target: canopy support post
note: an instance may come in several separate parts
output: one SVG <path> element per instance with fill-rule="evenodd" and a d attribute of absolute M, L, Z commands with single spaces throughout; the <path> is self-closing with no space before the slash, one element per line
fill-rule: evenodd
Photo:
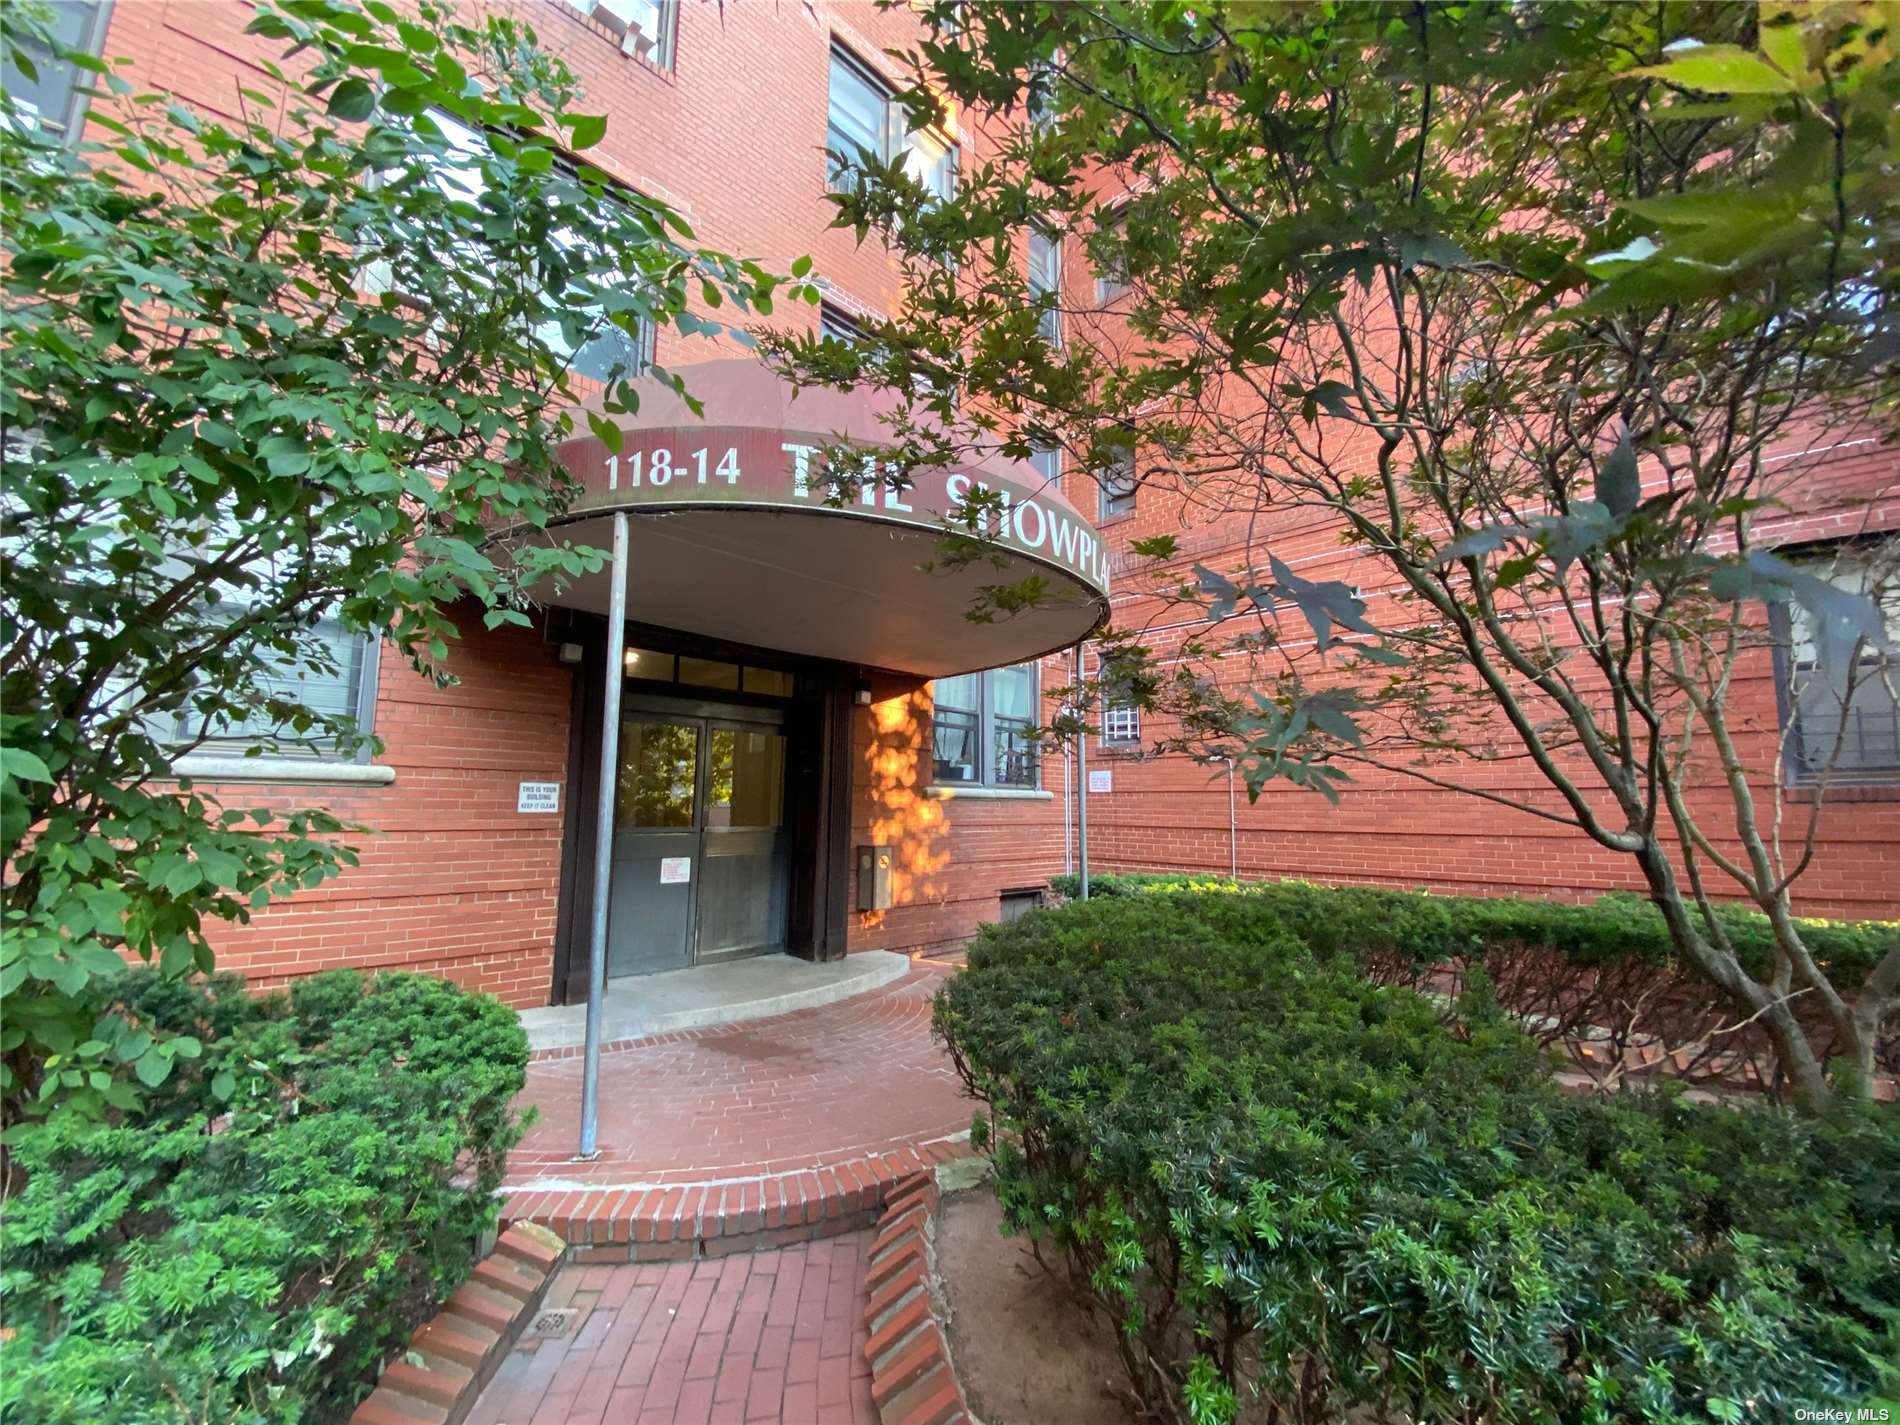
<path fill-rule="evenodd" d="M 609 905 L 621 697 L 622 690 L 629 551 L 629 518 L 624 510 L 614 512 L 610 607 L 607 632 L 599 781 L 597 796 L 585 1035 L 580 1135 L 577 1158 L 588 1161 L 597 1156 L 600 1054 L 603 1029 Z"/>

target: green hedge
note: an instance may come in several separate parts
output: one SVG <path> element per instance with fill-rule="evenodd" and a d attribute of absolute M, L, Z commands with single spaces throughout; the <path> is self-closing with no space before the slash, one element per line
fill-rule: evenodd
<path fill-rule="evenodd" d="M 1579 1097 L 1558 1092 L 1536 1047 L 1494 1008 L 1468 995 L 1452 1026 L 1417 993 L 1369 982 L 1357 957 L 1307 947 L 1262 896 L 1106 897 L 986 929 L 936 1001 L 935 1022 L 971 1092 L 989 1107 L 976 1136 L 993 1151 L 1007 1224 L 1059 1249 L 1080 1284 L 1121 1324 L 1125 1360 L 1153 1419 L 1211 1425 L 1234 1418 L 1300 1421 L 1709 1421 L 1790 1419 L 1796 1403 L 1841 1406 L 1900 1389 L 1900 1135 L 1891 1110 L 1806 1122 L 1771 1106 L 1700 1107 L 1666 1096 Z"/>
<path fill-rule="evenodd" d="M 1117 873 L 1090 876 L 1092 899 L 1181 892 L 1226 892 L 1266 898 L 1282 922 L 1317 948 L 1364 954 L 1393 953 L 1417 963 L 1429 963 L 1507 943 L 1548 950 L 1585 967 L 1632 960 L 1662 966 L 1677 959 L 1660 913 L 1646 899 L 1618 892 L 1581 905 L 1523 898 L 1452 896 L 1362 887 L 1336 887 L 1295 880 L 1251 882 L 1168 873 Z M 1811 952 L 1842 989 L 1856 988 L 1900 934 L 1900 922 L 1840 922 L 1804 918 L 1801 922 Z M 1740 906 L 1724 906 L 1718 914 L 1750 973 L 1765 974 L 1774 956 L 1774 938 L 1766 916 Z M 1052 877 L 1052 888 L 1069 899 L 1079 895 L 1079 876 Z"/>
<path fill-rule="evenodd" d="M 523 1124 L 511 1105 L 524 1084 L 528 1045 L 514 1013 L 496 1001 L 424 975 L 329 973 L 298 983 L 289 993 L 251 999 L 233 976 L 200 988 L 140 970 L 123 977 L 122 1001 L 140 1022 L 199 1039 L 204 1046 L 134 1114 L 104 1124 L 58 1119 L 20 1138 L 10 1166 L 25 1185 L 6 1205 L 0 1301 L 15 1336 L 0 1346 L 0 1417 L 24 1423 L 340 1420 L 427 1310 L 466 1276 L 480 1235 L 496 1222 L 494 1191 Z"/>

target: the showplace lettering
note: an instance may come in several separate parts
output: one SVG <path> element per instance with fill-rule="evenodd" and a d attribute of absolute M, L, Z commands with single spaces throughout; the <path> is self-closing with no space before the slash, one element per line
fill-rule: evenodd
<path fill-rule="evenodd" d="M 818 434 L 742 427 L 701 427 L 628 432 L 620 450 L 610 453 L 598 439 L 586 436 L 563 447 L 563 457 L 587 489 L 574 505 L 576 514 L 619 506 L 676 508 L 700 504 L 784 508 L 817 507 L 929 529 L 964 528 L 1044 564 L 1068 571 L 1103 593 L 1108 588 L 1108 556 L 1094 530 L 1047 486 L 991 472 L 919 469 L 900 479 L 901 466 L 872 449 L 861 452 L 858 467 L 829 480 L 822 466 L 828 442 Z"/>

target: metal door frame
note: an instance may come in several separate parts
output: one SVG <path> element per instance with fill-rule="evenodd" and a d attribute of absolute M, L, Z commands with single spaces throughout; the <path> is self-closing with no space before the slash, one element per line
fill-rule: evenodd
<path fill-rule="evenodd" d="M 793 696 L 755 701 L 719 690 L 669 689 L 664 695 L 626 680 L 621 699 L 626 708 L 671 712 L 709 700 L 749 718 L 782 719 L 788 742 L 786 821 L 790 853 L 785 952 L 813 963 L 843 958 L 847 950 L 854 756 L 853 730 L 862 713 L 854 697 L 867 672 L 857 666 L 728 643 L 634 620 L 625 624 L 625 641 L 657 649 L 786 669 L 797 676 Z M 585 654 L 572 679 L 565 802 L 548 1003 L 583 1003 L 588 995 L 588 939 L 593 900 L 594 826 L 599 791 L 607 619 L 556 609 L 543 633 L 548 642 L 580 642 Z M 892 673 L 893 687 L 921 681 Z M 704 691 L 705 700 L 676 695 Z"/>
<path fill-rule="evenodd" d="M 755 710 L 747 708 L 744 716 L 710 715 L 700 721 L 705 750 L 704 761 L 709 777 L 711 737 L 716 730 L 735 732 L 767 732 L 778 737 L 783 745 L 779 774 L 779 824 L 774 827 L 713 828 L 702 823 L 698 830 L 701 867 L 708 859 L 706 848 L 708 835 L 726 832 L 772 832 L 775 853 L 781 857 L 786 893 L 780 909 L 782 922 L 777 939 L 761 947 L 724 951 L 711 960 L 701 957 L 701 923 L 696 883 L 693 901 L 693 938 L 691 964 L 722 963 L 773 953 L 784 953 L 790 942 L 791 835 L 787 820 L 787 783 L 789 779 L 789 738 L 782 713 L 774 709 L 775 716 L 761 718 L 750 715 Z"/>
<path fill-rule="evenodd" d="M 726 703 L 712 699 L 671 697 L 646 694 L 624 694 L 620 721 L 693 726 L 696 730 L 692 825 L 682 829 L 695 836 L 695 864 L 689 883 L 689 939 L 687 960 L 682 968 L 693 968 L 705 963 L 723 963 L 773 952 L 771 948 L 724 954 L 710 962 L 701 959 L 700 889 L 703 881 L 711 732 L 717 724 L 732 730 L 770 730 L 783 739 L 787 736 L 783 708 Z M 774 832 L 785 840 L 786 876 L 790 876 L 789 830 L 785 825 L 785 765 L 781 765 L 780 810 L 781 822 Z M 789 943 L 789 923 L 782 927 L 778 945 L 781 950 Z M 789 919 L 789 901 L 782 909 Z"/>

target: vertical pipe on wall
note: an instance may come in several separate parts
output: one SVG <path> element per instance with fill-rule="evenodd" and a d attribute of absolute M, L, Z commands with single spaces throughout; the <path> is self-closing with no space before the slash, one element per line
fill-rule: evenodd
<path fill-rule="evenodd" d="M 1238 880 L 1237 835 L 1237 825 L 1235 795 L 1235 759 L 1229 755 L 1226 760 L 1230 840 L 1230 879 Z"/>
<path fill-rule="evenodd" d="M 1084 901 L 1090 899 L 1087 814 L 1088 780 L 1086 750 L 1088 715 L 1092 700 L 1081 686 L 1087 670 L 1083 645 L 1077 644 L 1075 656 L 1078 716 L 1081 727 L 1077 737 L 1077 840 L 1080 887 L 1079 898 Z"/>
<path fill-rule="evenodd" d="M 592 1159 L 597 1152 L 600 1051 L 603 1028 L 612 848 L 624 651 L 629 549 L 628 515 L 622 510 L 613 514 L 613 550 L 607 635 L 600 770 L 595 826 L 594 879 L 591 914 L 579 1158 Z"/>

